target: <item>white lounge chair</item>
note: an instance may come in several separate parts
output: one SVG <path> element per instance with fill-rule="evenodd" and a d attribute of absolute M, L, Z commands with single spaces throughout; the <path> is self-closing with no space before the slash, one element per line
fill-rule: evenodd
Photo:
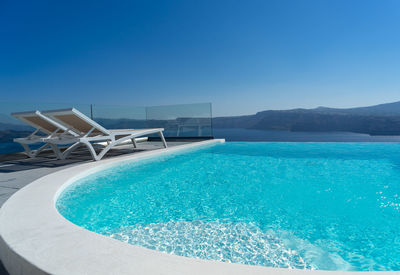
<path fill-rule="evenodd" d="M 68 155 L 82 145 L 86 146 L 89 150 L 94 161 L 101 160 L 106 153 L 113 147 L 126 141 L 131 139 L 134 149 L 137 146 L 135 138 L 152 134 L 159 134 L 165 148 L 167 148 L 167 144 L 163 135 L 163 128 L 141 129 L 132 129 L 108 130 L 74 108 L 71 109 L 55 110 L 41 112 L 45 115 L 61 124 L 69 130 L 80 134 L 78 137 L 61 138 L 55 137 L 45 138 L 44 141 L 54 145 L 67 144 L 73 144 L 61 154 L 60 158 L 64 159 L 68 157 Z M 107 145 L 97 154 L 94 149 L 93 144 L 106 141 Z"/>
<path fill-rule="evenodd" d="M 38 111 L 30 111 L 26 112 L 22 112 L 12 113 L 11 115 L 17 119 L 29 125 L 36 129 L 29 136 L 22 138 L 15 138 L 14 141 L 22 145 L 25 151 L 24 153 L 28 156 L 32 158 L 36 157 L 38 154 L 48 147 L 52 148 L 57 157 L 59 157 L 60 153 L 59 149 L 48 143 L 43 141 L 44 138 L 51 138 L 65 136 L 71 136 L 69 137 L 77 136 L 77 134 L 69 130 L 65 127 L 59 123 L 45 116 Z M 44 144 L 36 150 L 32 150 L 29 145 L 39 144 L 44 143 Z M 45 136 L 35 134 L 42 132 Z"/>

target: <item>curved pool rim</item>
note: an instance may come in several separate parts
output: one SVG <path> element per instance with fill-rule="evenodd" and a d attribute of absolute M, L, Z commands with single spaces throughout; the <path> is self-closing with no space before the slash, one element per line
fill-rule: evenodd
<path fill-rule="evenodd" d="M 136 161 L 157 156 L 224 142 L 224 140 L 210 140 L 201 142 L 183 145 L 170 148 L 122 156 L 97 162 L 86 163 L 50 174 L 35 181 L 23 188 L 12 196 L 0 209 L 0 258 L 4 265 L 11 275 L 16 274 L 328 274 L 358 274 L 362 273 L 373 274 L 399 274 L 395 271 L 375 272 L 360 272 L 309 270 L 297 270 L 219 262 L 173 255 L 125 243 L 87 230 L 74 224 L 67 220 L 56 210 L 55 203 L 58 197 L 65 188 L 79 179 L 101 170 L 127 162 Z"/>

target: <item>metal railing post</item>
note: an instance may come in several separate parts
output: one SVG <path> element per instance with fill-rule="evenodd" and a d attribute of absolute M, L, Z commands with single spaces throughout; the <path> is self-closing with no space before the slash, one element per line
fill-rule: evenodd
<path fill-rule="evenodd" d="M 210 122 L 211 130 L 211 134 L 212 138 L 214 138 L 213 129 L 213 121 L 212 108 L 212 104 L 210 101 L 210 117 L 211 121 Z"/>

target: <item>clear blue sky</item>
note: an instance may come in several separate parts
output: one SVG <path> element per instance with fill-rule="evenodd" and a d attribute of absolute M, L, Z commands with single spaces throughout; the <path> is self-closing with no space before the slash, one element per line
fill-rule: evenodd
<path fill-rule="evenodd" d="M 163 1 L 0 1 L 0 91 L 2 100 L 20 100 L 54 102 L 60 101 L 105 104 L 157 105 L 181 103 L 212 102 L 215 115 L 251 114 L 261 110 L 324 106 L 339 107 L 361 106 L 400 100 L 400 1 L 337 0 L 217 1 L 197 0 Z"/>

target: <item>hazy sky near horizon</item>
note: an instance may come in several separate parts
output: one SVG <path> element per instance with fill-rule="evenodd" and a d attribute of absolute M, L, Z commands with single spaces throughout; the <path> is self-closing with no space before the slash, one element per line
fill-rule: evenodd
<path fill-rule="evenodd" d="M 333 0 L 219 1 L 215 0 L 149 1 L 0 1 L 0 87 L 1 101 L 30 101 L 110 104 L 159 105 L 183 103 L 212 102 L 214 115 L 230 115 L 251 114 L 264 109 L 310 108 L 319 106 L 342 107 L 364 106 L 400 100 L 400 0 Z"/>

